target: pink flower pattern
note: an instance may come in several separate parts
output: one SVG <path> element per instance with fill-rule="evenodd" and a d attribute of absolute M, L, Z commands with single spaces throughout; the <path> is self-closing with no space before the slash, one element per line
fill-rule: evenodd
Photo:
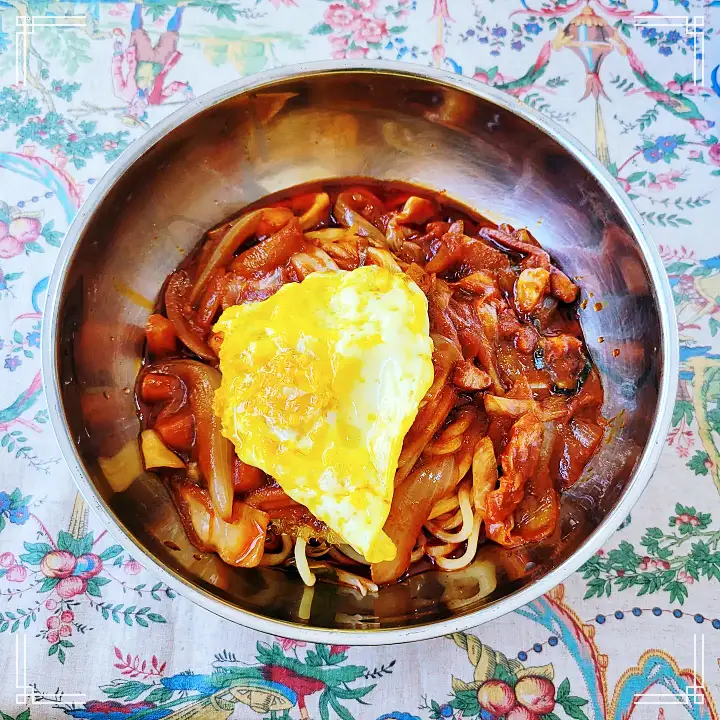
<path fill-rule="evenodd" d="M 362 18 L 362 14 L 353 8 L 339 3 L 331 3 L 328 7 L 324 15 L 325 22 L 335 31 L 352 31 L 357 28 Z"/>
<path fill-rule="evenodd" d="M 353 36 L 356 42 L 360 44 L 371 43 L 380 43 L 387 33 L 386 21 L 372 18 L 363 18 L 354 32 Z"/>
<path fill-rule="evenodd" d="M 41 230 L 41 223 L 37 218 L 20 216 L 14 219 L 8 224 L 0 219 L 0 258 L 7 259 L 14 257 L 23 253 L 26 244 L 37 241 Z"/>

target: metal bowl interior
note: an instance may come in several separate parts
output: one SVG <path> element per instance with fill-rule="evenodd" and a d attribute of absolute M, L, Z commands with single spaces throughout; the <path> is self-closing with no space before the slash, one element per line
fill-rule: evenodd
<path fill-rule="evenodd" d="M 117 537 L 153 570 L 198 604 L 247 626 L 304 639 L 342 638 L 350 644 L 374 644 L 432 637 L 491 619 L 538 596 L 583 562 L 620 523 L 650 477 L 666 430 L 677 366 L 671 301 L 659 259 L 626 201 L 603 168 L 572 139 L 513 99 L 477 84 L 439 72 L 386 64 L 368 64 L 350 68 L 328 64 L 270 73 L 204 97 L 169 118 L 132 147 L 111 170 L 82 209 L 64 245 L 52 285 L 45 324 L 44 372 L 51 412 L 62 449 L 84 495 Z M 154 475 L 137 465 L 136 439 L 139 429 L 133 392 L 143 347 L 143 326 L 163 282 L 210 227 L 266 195 L 300 183 L 349 176 L 411 182 L 446 194 L 492 219 L 528 227 L 568 275 L 580 278 L 583 294 L 580 315 L 588 346 L 602 376 L 606 398 L 603 415 L 612 420 L 605 442 L 580 481 L 564 497 L 561 525 L 555 536 L 523 556 L 495 548 L 481 550 L 476 567 L 456 573 L 425 572 L 364 599 L 354 592 L 321 582 L 309 591 L 295 574 L 270 568 L 239 571 L 195 550 L 186 539 L 166 490 Z M 479 568 L 496 576 L 490 586 L 478 581 Z M 116 470 L 108 472 L 107 458 L 114 458 Z"/>

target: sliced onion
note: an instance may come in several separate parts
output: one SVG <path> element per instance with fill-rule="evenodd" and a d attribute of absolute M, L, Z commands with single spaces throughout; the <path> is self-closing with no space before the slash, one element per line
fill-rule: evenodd
<path fill-rule="evenodd" d="M 390 512 L 384 527 L 385 532 L 395 544 L 397 551 L 394 559 L 371 565 L 372 580 L 380 584 L 385 584 L 395 581 L 405 573 L 409 567 L 412 551 L 421 528 L 425 523 L 436 500 L 450 492 L 455 482 L 455 463 L 452 457 L 446 456 L 428 463 L 409 476 L 395 491 Z"/>
<path fill-rule="evenodd" d="M 206 361 L 213 362 L 217 360 L 216 356 L 200 335 L 194 332 L 190 323 L 183 313 L 183 308 L 190 289 L 190 281 L 185 271 L 178 271 L 171 275 L 165 291 L 165 304 L 168 317 L 172 323 L 178 338 L 192 352 Z"/>
<path fill-rule="evenodd" d="M 205 287 L 211 275 L 217 267 L 228 265 L 233 259 L 234 253 L 244 242 L 258 231 L 262 220 L 271 232 L 280 228 L 293 218 L 293 212 L 286 208 L 264 208 L 249 213 L 238 220 L 220 240 L 210 253 L 205 264 L 200 270 L 195 280 L 188 300 L 192 305 L 198 300 Z"/>
<path fill-rule="evenodd" d="M 298 219 L 301 229 L 306 230 L 314 226 L 327 219 L 330 202 L 328 194 L 324 192 L 320 192 L 312 195 L 313 200 L 311 205 Z"/>
<path fill-rule="evenodd" d="M 233 461 L 235 453 L 232 442 L 222 435 L 220 418 L 215 414 L 213 407 L 214 396 L 221 383 L 221 373 L 217 369 L 193 360 L 175 360 L 152 366 L 149 371 L 178 376 L 187 387 L 192 412 L 195 420 L 199 464 L 206 481 L 214 509 L 223 520 L 230 521 L 233 509 Z"/>

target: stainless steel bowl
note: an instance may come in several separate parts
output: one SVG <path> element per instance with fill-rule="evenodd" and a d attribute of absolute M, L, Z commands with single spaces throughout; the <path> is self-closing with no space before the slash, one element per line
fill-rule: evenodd
<path fill-rule="evenodd" d="M 602 165 L 572 137 L 516 99 L 465 78 L 417 66 L 369 62 L 352 64 L 337 62 L 286 68 L 258 75 L 203 96 L 167 118 L 130 147 L 104 177 L 80 211 L 64 243 L 52 279 L 44 326 L 43 368 L 50 412 L 64 456 L 85 498 L 127 550 L 187 598 L 216 614 L 260 630 L 307 640 L 365 644 L 394 643 L 437 636 L 491 620 L 541 595 L 580 566 L 621 523 L 649 480 L 666 436 L 677 381 L 678 347 L 671 294 L 657 251 L 628 200 Z M 495 549 L 483 550 L 477 567 L 457 573 L 424 573 L 366 598 L 326 583 L 308 591 L 294 574 L 272 569 L 234 570 L 188 544 L 167 494 L 155 476 L 141 471 L 135 449 L 138 426 L 132 392 L 143 346 L 143 326 L 164 279 L 197 243 L 205 230 L 259 198 L 297 183 L 348 176 L 407 181 L 441 191 L 496 220 L 528 227 L 569 276 L 579 276 L 585 301 L 580 312 L 587 343 L 604 380 L 606 417 L 613 419 L 605 442 L 578 485 L 565 495 L 560 531 L 551 541 L 533 549 L 529 559 Z"/>

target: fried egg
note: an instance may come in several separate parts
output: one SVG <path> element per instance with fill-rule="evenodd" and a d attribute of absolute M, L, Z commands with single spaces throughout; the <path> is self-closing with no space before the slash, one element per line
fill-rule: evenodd
<path fill-rule="evenodd" d="M 383 530 L 390 508 L 398 459 L 404 438 L 433 379 L 432 350 L 426 296 L 408 276 L 373 265 L 352 270 L 311 273 L 302 283 L 286 283 L 275 295 L 261 302 L 230 307 L 224 311 L 213 330 L 224 337 L 219 354 L 222 383 L 215 396 L 215 410 L 222 422 L 222 433 L 234 443 L 239 458 L 273 476 L 291 498 L 304 505 L 371 563 L 395 558 L 395 546 Z"/>

